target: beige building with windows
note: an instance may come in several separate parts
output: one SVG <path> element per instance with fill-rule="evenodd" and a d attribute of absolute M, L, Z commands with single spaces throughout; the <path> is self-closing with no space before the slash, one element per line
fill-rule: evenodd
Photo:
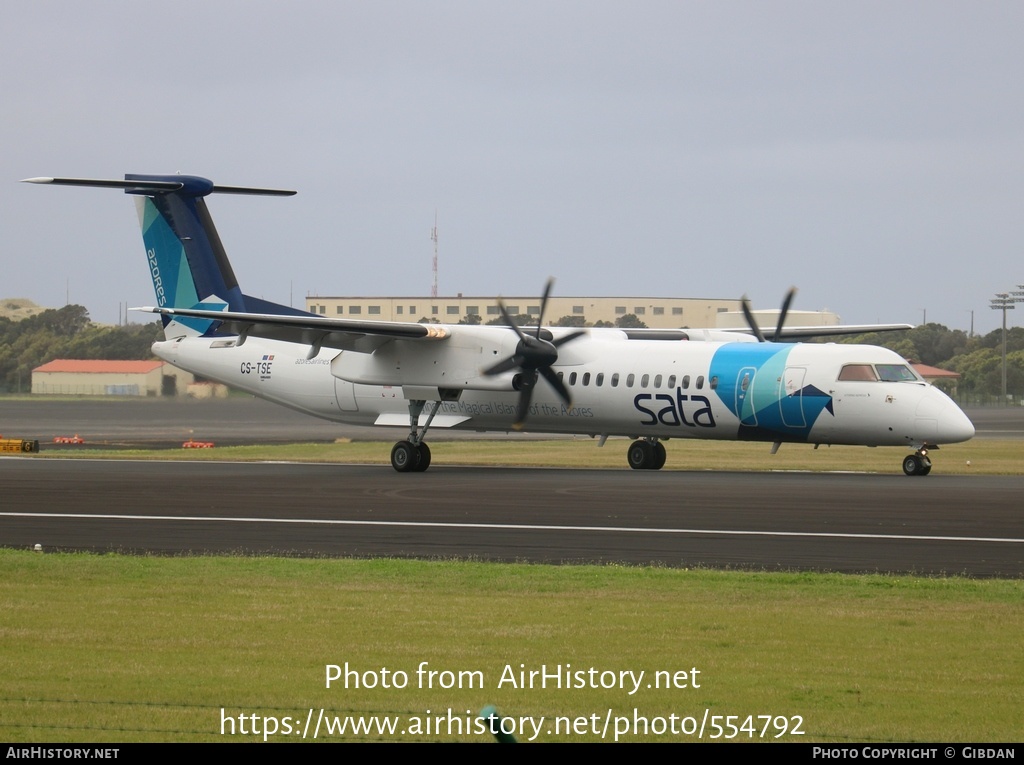
<path fill-rule="evenodd" d="M 599 321 L 614 323 L 622 316 L 633 314 L 650 328 L 710 328 L 745 326 L 739 299 L 630 297 L 572 297 L 550 296 L 544 322 L 552 326 L 567 317 L 593 324 Z M 311 296 L 306 298 L 306 311 L 327 317 L 368 320 L 417 322 L 424 320 L 453 325 L 469 315 L 479 315 L 484 324 L 501 317 L 494 296 L 483 297 L 458 295 L 451 297 L 361 297 Z M 832 312 L 790 311 L 786 325 L 797 326 L 839 324 L 839 317 Z M 523 314 L 535 317 L 540 315 L 540 300 L 538 296 L 509 296 L 503 298 L 507 311 L 513 315 Z M 777 310 L 754 311 L 761 326 L 774 328 Z"/>

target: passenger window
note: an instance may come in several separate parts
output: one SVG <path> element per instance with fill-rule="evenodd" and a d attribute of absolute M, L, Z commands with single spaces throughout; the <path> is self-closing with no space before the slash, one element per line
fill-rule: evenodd
<path fill-rule="evenodd" d="M 643 388 L 647 388 L 649 383 L 650 376 L 648 374 L 644 374 L 641 378 L 640 386 Z"/>
<path fill-rule="evenodd" d="M 576 384 L 577 378 L 577 374 L 576 372 L 572 372 L 569 377 L 570 385 L 573 386 Z"/>
<path fill-rule="evenodd" d="M 661 376 L 660 374 L 655 376 L 654 381 L 654 388 L 660 388 L 661 386 L 662 378 L 662 374 Z"/>
<path fill-rule="evenodd" d="M 669 375 L 667 382 L 667 388 L 671 389 L 676 387 L 676 375 Z"/>
<path fill-rule="evenodd" d="M 634 374 L 630 373 L 626 379 L 626 387 L 632 388 L 634 384 L 635 378 Z"/>
<path fill-rule="evenodd" d="M 741 389 L 744 393 L 748 389 L 750 380 L 750 374 L 746 373 L 743 377 L 741 383 Z"/>
<path fill-rule="evenodd" d="M 603 385 L 604 377 L 604 373 L 597 373 L 595 381 L 595 385 L 599 387 Z"/>
<path fill-rule="evenodd" d="M 690 375 L 684 375 L 682 379 L 682 389 L 688 389 L 690 384 Z"/>
<path fill-rule="evenodd" d="M 611 380 L 611 387 L 618 387 L 619 379 L 619 373 L 613 373 Z"/>
<path fill-rule="evenodd" d="M 704 381 L 704 377 L 699 375 L 696 379 L 696 388 L 699 390 L 703 388 Z"/>
<path fill-rule="evenodd" d="M 588 371 L 587 373 L 584 373 L 582 381 L 583 386 L 588 386 L 590 382 L 591 375 Z"/>
<path fill-rule="evenodd" d="M 713 376 L 709 379 L 709 386 L 711 390 L 716 390 L 718 386 L 718 381 L 719 379 L 717 375 Z"/>

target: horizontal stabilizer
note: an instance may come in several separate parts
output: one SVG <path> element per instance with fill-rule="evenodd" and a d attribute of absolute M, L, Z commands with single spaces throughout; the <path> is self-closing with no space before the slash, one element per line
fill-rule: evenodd
<path fill-rule="evenodd" d="M 146 190 L 157 192 L 171 192 L 183 188 L 184 184 L 180 182 L 160 181 L 136 181 L 116 180 L 73 178 L 35 177 L 20 181 L 29 183 L 92 187 Z"/>
<path fill-rule="evenodd" d="M 293 190 L 217 185 L 205 179 L 192 176 L 129 176 L 125 180 L 39 177 L 23 179 L 27 183 L 124 189 L 126 193 L 139 194 L 158 194 L 182 191 L 191 196 L 204 196 L 211 193 L 280 196 L 291 196 L 297 193 Z"/>

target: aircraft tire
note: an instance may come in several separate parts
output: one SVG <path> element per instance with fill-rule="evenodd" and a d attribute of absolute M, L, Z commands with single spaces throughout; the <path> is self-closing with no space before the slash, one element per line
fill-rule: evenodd
<path fill-rule="evenodd" d="M 398 472 L 410 472 L 416 470 L 420 459 L 420 453 L 416 447 L 408 441 L 403 440 L 396 443 L 393 447 L 391 454 L 391 463 L 393 468 Z"/>
<path fill-rule="evenodd" d="M 422 472 L 427 470 L 431 462 L 431 452 L 428 445 L 424 442 L 422 442 L 416 447 L 418 454 L 418 461 L 414 469 L 415 472 Z"/>
<path fill-rule="evenodd" d="M 642 440 L 638 440 L 631 443 L 627 452 L 627 459 L 630 467 L 635 470 L 644 469 L 650 469 L 653 463 L 654 455 L 654 450 L 649 442 Z"/>
<path fill-rule="evenodd" d="M 931 464 L 926 465 L 924 461 L 920 455 L 916 454 L 906 455 L 902 463 L 903 472 L 908 476 L 925 475 L 930 471 Z"/>
<path fill-rule="evenodd" d="M 654 442 L 652 450 L 652 462 L 649 469 L 658 470 L 664 467 L 667 457 L 667 452 L 665 446 L 660 442 Z"/>

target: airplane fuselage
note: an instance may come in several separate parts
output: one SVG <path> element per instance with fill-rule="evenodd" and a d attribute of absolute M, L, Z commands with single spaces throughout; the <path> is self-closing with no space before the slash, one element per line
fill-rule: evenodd
<path fill-rule="evenodd" d="M 543 385 L 536 387 L 525 428 L 532 432 L 658 439 L 681 438 L 906 446 L 962 441 L 973 436 L 973 425 L 944 393 L 919 379 L 896 353 L 875 346 L 643 340 L 633 340 L 614 330 L 591 330 L 589 335 L 565 347 L 552 370 L 561 376 L 573 399 L 568 405 Z M 155 343 L 153 352 L 176 366 L 314 416 L 352 424 L 410 426 L 409 400 L 441 400 L 432 426 L 489 431 L 509 431 L 518 414 L 514 375 L 484 377 L 479 371 L 487 362 L 513 350 L 517 336 L 506 328 L 453 326 L 446 341 L 416 345 L 400 342 L 384 345 L 371 354 L 323 349 L 310 359 L 297 344 L 250 337 L 240 345 L 232 338 L 187 337 Z M 874 374 L 849 374 L 843 369 L 863 367 Z"/>
<path fill-rule="evenodd" d="M 153 345 L 154 354 L 186 370 L 309 414 L 340 422 L 408 428 L 408 436 L 393 445 L 390 462 L 397 472 L 423 472 L 432 460 L 425 433 L 433 427 L 488 431 L 529 430 L 535 432 L 631 437 L 627 460 L 632 469 L 660 469 L 666 461 L 665 439 L 686 438 L 909 447 L 915 451 L 902 460 L 906 475 L 928 475 L 932 467 L 927 451 L 934 445 L 964 441 L 975 435 L 969 419 L 948 397 L 921 379 L 897 353 L 875 346 L 764 342 L 880 330 L 908 329 L 906 325 L 786 328 L 785 320 L 795 289 L 786 293 L 774 332 L 759 327 L 745 297 L 741 303 L 750 333 L 716 329 L 660 330 L 519 327 L 500 299 L 495 302 L 505 326 L 442 325 L 319 316 L 243 293 L 205 203 L 210 194 L 292 196 L 291 190 L 219 185 L 199 176 L 126 174 L 125 180 L 41 177 L 25 179 L 33 183 L 121 189 L 135 199 L 157 305 L 140 309 L 162 315 L 166 340 Z M 541 326 L 552 285 L 549 279 L 533 313 Z"/>

